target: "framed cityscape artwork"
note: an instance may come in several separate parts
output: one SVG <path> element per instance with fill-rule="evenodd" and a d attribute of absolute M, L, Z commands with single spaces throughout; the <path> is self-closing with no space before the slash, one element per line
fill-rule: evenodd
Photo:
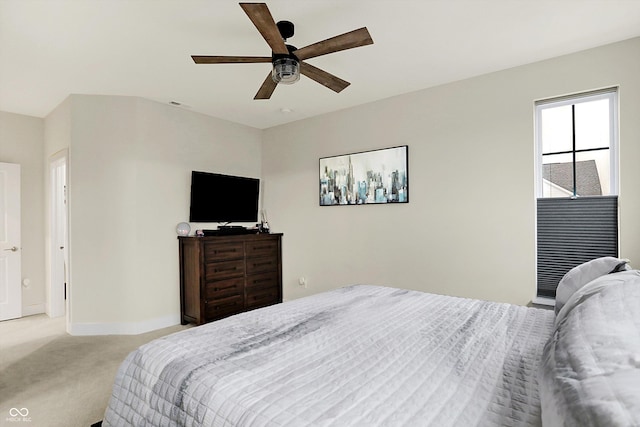
<path fill-rule="evenodd" d="M 408 203 L 409 199 L 408 174 L 408 145 L 322 158 L 319 159 L 319 177 L 320 181 L 319 202 L 320 206 Z"/>

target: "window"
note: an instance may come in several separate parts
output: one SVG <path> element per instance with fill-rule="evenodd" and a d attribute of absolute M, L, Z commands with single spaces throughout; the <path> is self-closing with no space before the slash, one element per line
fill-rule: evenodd
<path fill-rule="evenodd" d="M 614 153 L 616 148 L 617 128 L 617 94 L 614 89 L 560 100 L 542 101 L 536 104 L 537 137 L 538 141 L 539 161 L 542 167 L 538 179 L 538 197 L 559 197 L 611 195 L 617 193 L 617 168 Z"/>
<path fill-rule="evenodd" d="M 609 89 L 600 91 L 536 102 L 537 182 L 537 293 L 539 297 L 554 298 L 558 282 L 568 270 L 586 261 L 603 256 L 617 256 L 618 249 L 617 200 L 618 183 L 617 144 L 617 89 Z"/>

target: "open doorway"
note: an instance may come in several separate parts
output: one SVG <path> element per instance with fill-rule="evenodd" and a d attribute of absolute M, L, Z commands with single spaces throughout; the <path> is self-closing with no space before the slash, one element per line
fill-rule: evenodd
<path fill-rule="evenodd" d="M 50 278 L 47 293 L 47 314 L 51 317 L 58 317 L 67 315 L 67 326 L 69 322 L 69 308 L 68 239 L 67 179 L 68 175 L 68 153 L 66 149 L 51 156 L 49 163 L 50 193 L 49 214 L 50 248 Z"/>

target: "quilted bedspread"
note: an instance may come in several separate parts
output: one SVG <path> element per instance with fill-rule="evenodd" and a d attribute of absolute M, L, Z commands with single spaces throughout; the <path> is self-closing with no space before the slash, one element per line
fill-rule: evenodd
<path fill-rule="evenodd" d="M 536 372 L 540 362 L 542 350 L 552 331 L 554 319 L 553 311 L 376 286 L 355 285 L 241 314 L 155 340 L 130 353 L 119 369 L 102 426 L 438 426 L 537 426 L 542 424 Z"/>
<path fill-rule="evenodd" d="M 546 346 L 540 371 L 543 417 L 544 423 L 549 426 L 586 427 L 598 426 L 607 427 L 640 426 L 640 271 L 634 270 L 605 275 L 590 282 L 573 295 L 558 314 L 556 325 L 552 338 Z"/>

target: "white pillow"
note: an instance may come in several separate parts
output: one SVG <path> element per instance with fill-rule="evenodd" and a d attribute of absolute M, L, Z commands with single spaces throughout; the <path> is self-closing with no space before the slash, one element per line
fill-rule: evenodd
<path fill-rule="evenodd" d="M 576 266 L 566 273 L 559 283 L 556 290 L 555 309 L 556 315 L 572 295 L 578 290 L 588 283 L 597 278 L 607 274 L 630 269 L 627 264 L 630 260 L 611 257 L 601 257 Z"/>

